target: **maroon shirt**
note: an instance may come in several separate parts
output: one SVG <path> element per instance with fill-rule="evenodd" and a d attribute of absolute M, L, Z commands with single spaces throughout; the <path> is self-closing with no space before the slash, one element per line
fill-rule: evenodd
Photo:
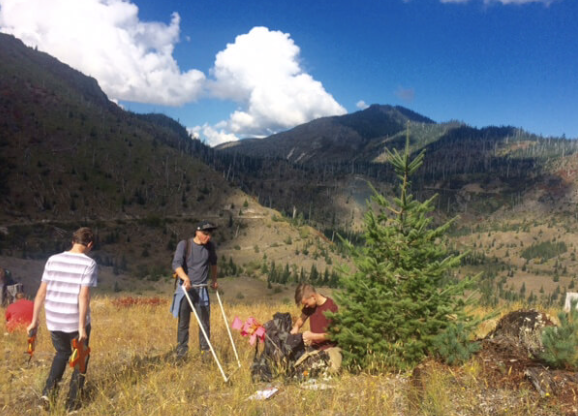
<path fill-rule="evenodd" d="M 308 318 L 310 319 L 310 330 L 314 333 L 326 333 L 328 328 L 332 321 L 324 315 L 326 311 L 337 312 L 338 308 L 332 299 L 326 296 L 326 300 L 322 305 L 311 308 L 302 308 L 303 321 Z M 325 349 L 336 346 L 336 343 L 332 341 L 325 341 L 318 343 L 314 343 L 313 347 L 317 349 Z"/>

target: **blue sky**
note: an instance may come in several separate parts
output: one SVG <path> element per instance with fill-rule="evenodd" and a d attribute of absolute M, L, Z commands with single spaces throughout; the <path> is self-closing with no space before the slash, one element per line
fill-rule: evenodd
<path fill-rule="evenodd" d="M 97 79 L 109 97 L 134 112 L 162 112 L 176 119 L 210 144 L 251 136 L 264 136 L 318 117 L 353 112 L 373 103 L 403 105 L 437 121 L 459 120 L 478 127 L 490 125 L 512 125 L 539 134 L 578 138 L 578 3 L 574 0 L 408 0 L 363 0 L 351 1 L 301 0 L 189 1 L 51 0 L 49 11 L 42 0 L 0 0 L 0 31 L 10 33 Z"/>

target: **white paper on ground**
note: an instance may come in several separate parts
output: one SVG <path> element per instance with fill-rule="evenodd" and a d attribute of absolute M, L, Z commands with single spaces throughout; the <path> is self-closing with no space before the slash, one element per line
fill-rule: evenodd
<path fill-rule="evenodd" d="M 263 390 L 259 390 L 248 398 L 248 400 L 264 400 L 268 399 L 278 392 L 278 388 L 273 387 Z"/>

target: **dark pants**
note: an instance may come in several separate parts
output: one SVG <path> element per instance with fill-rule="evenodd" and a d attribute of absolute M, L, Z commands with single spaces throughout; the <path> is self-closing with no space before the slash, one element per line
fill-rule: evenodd
<path fill-rule="evenodd" d="M 50 372 L 43 391 L 43 395 L 47 396 L 51 401 L 55 400 L 58 393 L 58 385 L 62 378 L 72 352 L 72 340 L 78 338 L 78 332 L 68 333 L 57 331 L 50 332 L 53 345 L 56 350 L 56 354 L 53 360 Z M 67 408 L 72 408 L 78 406 L 81 396 L 85 380 L 86 370 L 88 364 L 89 356 L 87 359 L 87 365 L 84 373 L 80 373 L 77 368 L 74 369 L 71 380 L 66 404 Z M 88 340 L 90 336 L 91 326 L 87 324 L 86 331 L 87 335 L 86 346 L 88 346 Z"/>
<path fill-rule="evenodd" d="M 190 322 L 192 310 L 186 297 L 183 297 L 180 304 L 178 321 L 177 346 L 177 356 L 184 357 L 188 350 L 189 332 Z M 210 338 L 210 305 L 205 306 L 201 306 L 200 303 L 198 290 L 207 290 L 204 288 L 200 289 L 193 289 L 187 292 L 194 306 L 198 316 L 208 337 Z M 209 346 L 199 326 L 199 343 L 201 351 L 209 351 Z"/>

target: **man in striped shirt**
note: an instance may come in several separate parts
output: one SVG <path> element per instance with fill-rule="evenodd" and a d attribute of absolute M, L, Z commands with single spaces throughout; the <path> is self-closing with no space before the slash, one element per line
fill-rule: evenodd
<path fill-rule="evenodd" d="M 94 235 L 89 228 L 83 227 L 74 232 L 72 238 L 72 246 L 70 250 L 50 257 L 46 263 L 40 286 L 35 299 L 32 323 L 27 328 L 29 332 L 34 331 L 38 328 L 39 312 L 44 304 L 47 327 L 51 334 L 52 342 L 56 352 L 41 398 L 41 406 L 48 409 L 55 401 L 58 390 L 58 385 L 62 377 L 72 351 L 72 342 L 75 338 L 87 346 L 90 334 L 90 288 L 97 286 L 97 266 L 95 261 L 87 256 L 94 244 Z M 66 406 L 69 411 L 78 410 L 87 367 L 83 374 L 75 367 L 71 380 Z"/>

